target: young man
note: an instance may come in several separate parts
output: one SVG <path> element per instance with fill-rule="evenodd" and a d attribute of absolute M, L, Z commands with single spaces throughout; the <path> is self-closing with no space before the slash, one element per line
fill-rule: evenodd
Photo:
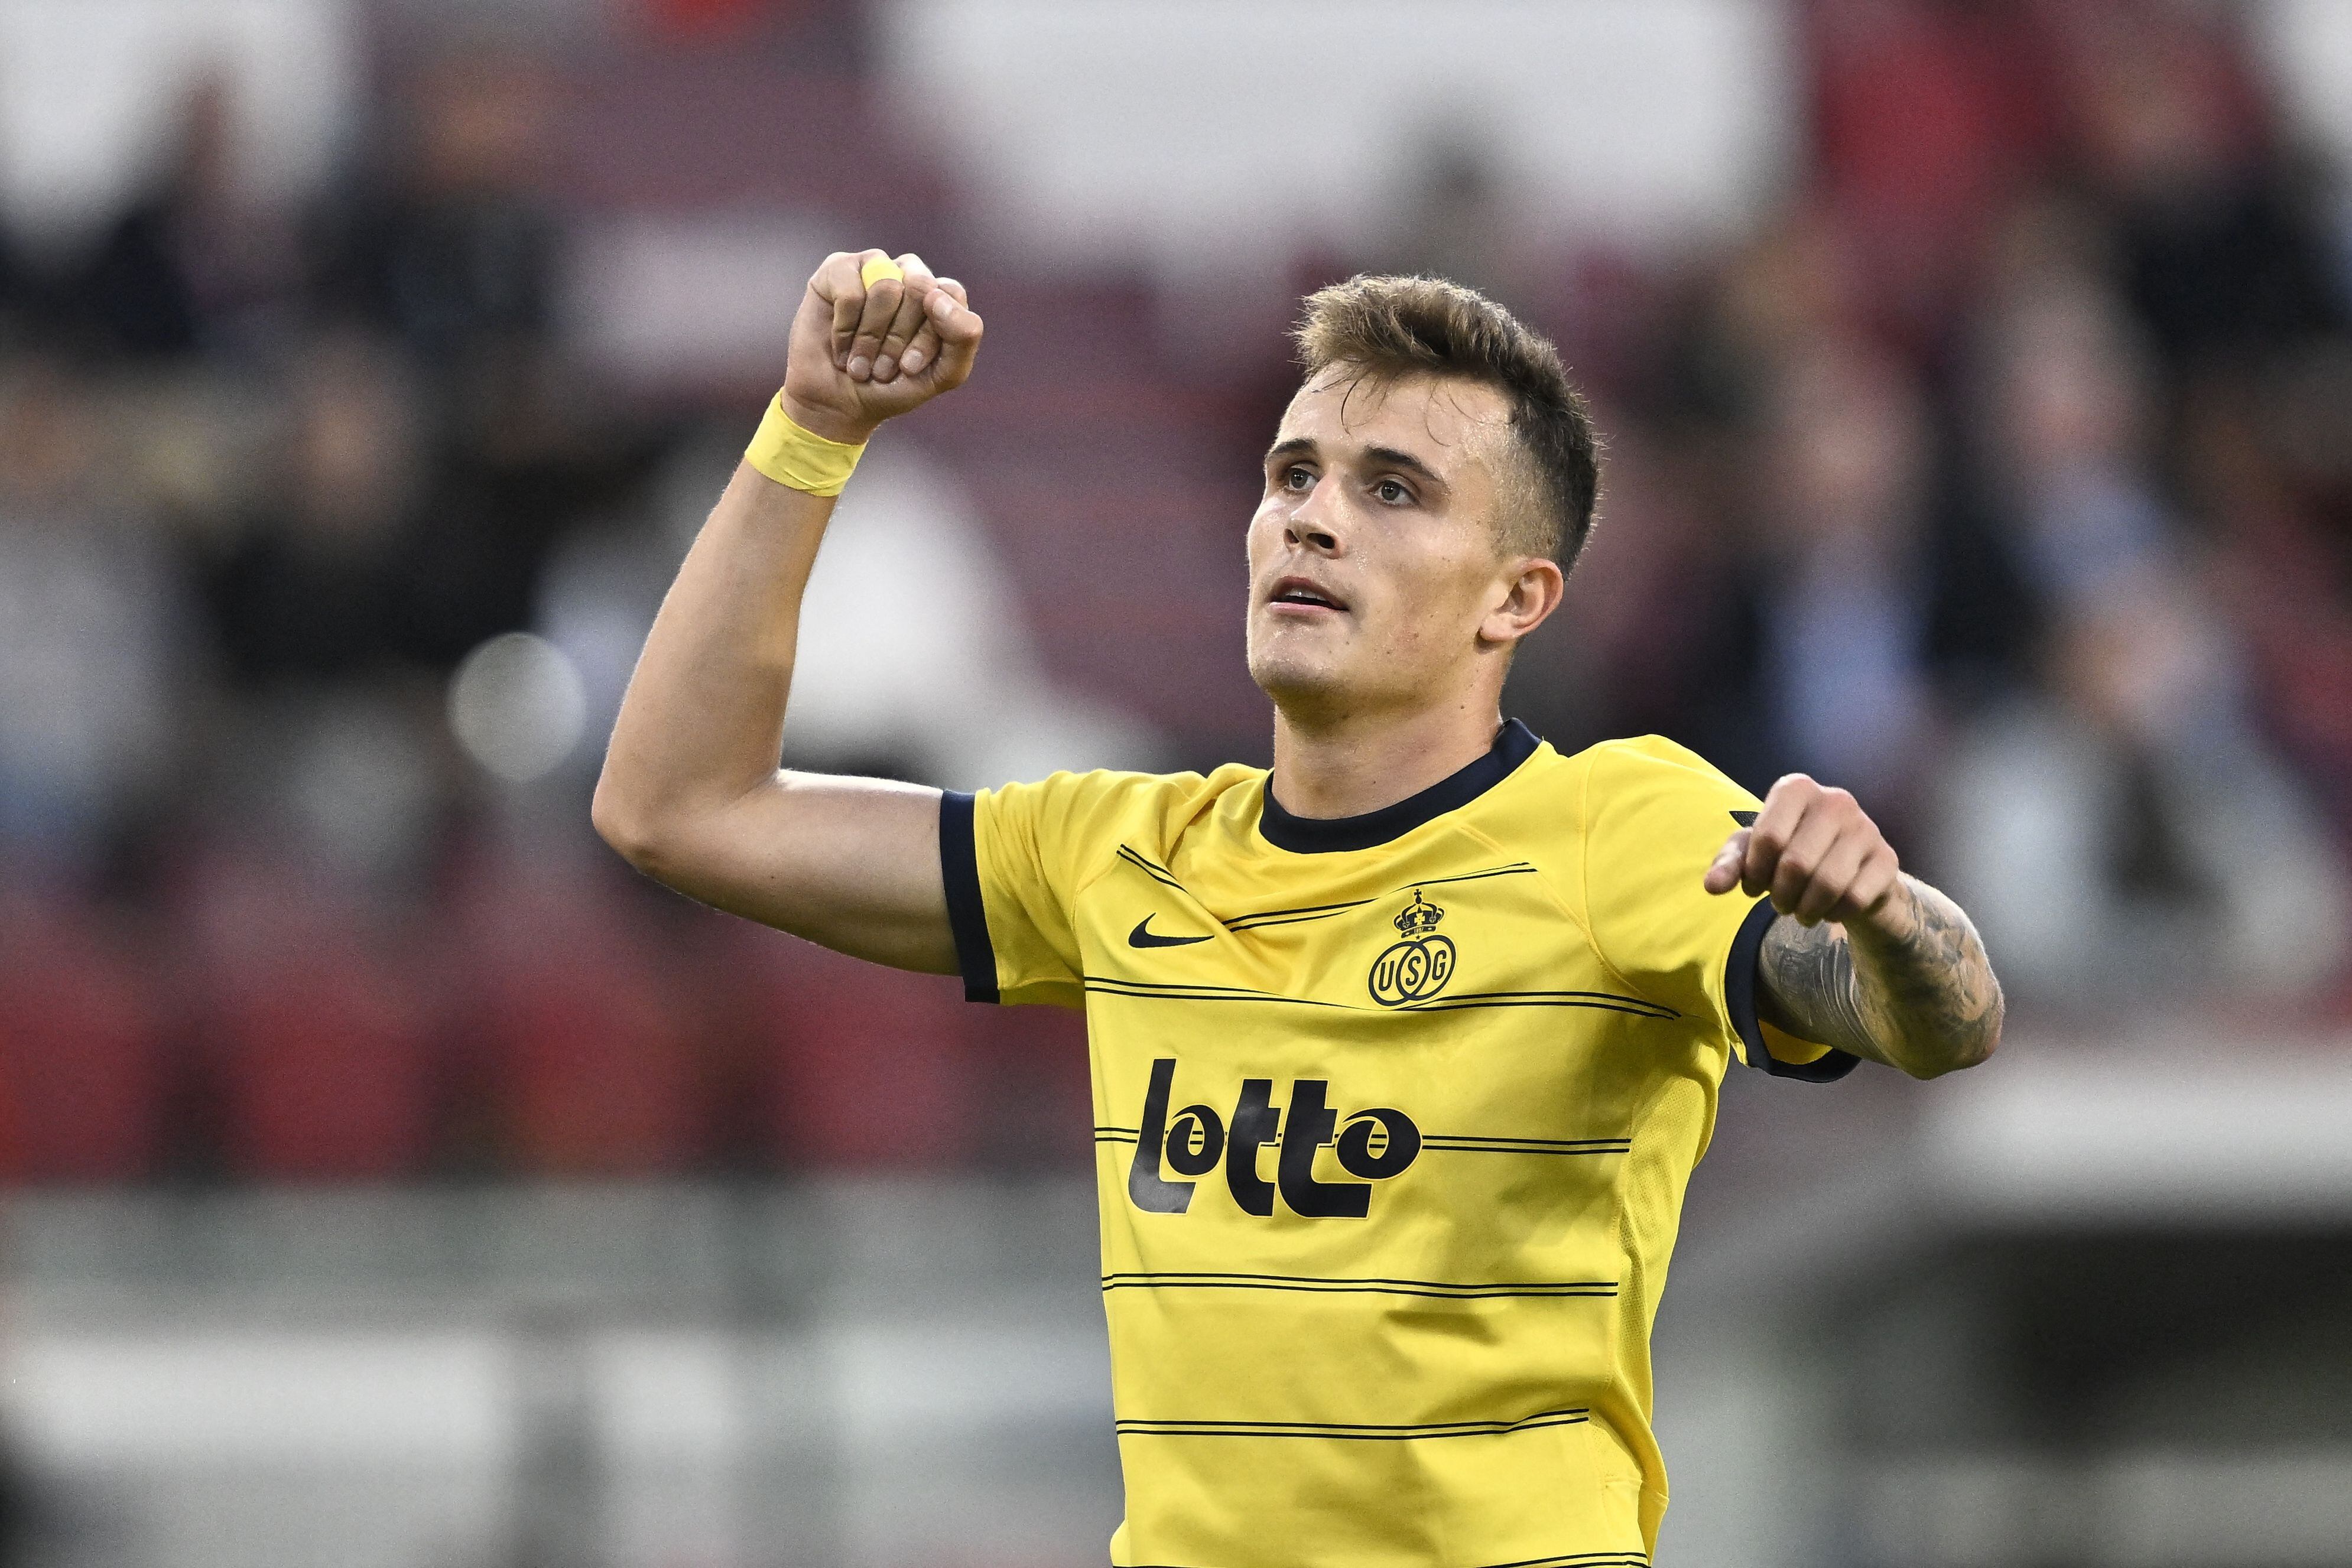
<path fill-rule="evenodd" d="M 869 960 L 962 977 L 973 999 L 1084 1006 L 1089 1017 L 1106 1299 L 1128 1506 L 1113 1563 L 1212 1568 L 1487 1568 L 1646 1563 L 1666 1499 L 1651 1427 L 1648 1339 L 1689 1173 L 1706 1145 L 1727 1062 L 1827 1082 L 1868 1058 L 1923 1078 L 1984 1060 L 2000 1032 L 2000 991 L 1965 915 L 1910 876 L 1850 795 L 1791 775 L 1759 802 L 1693 754 L 1655 737 L 1559 755 L 1497 709 L 1512 650 L 1557 607 L 1596 497 L 1595 439 L 1553 350 L 1475 292 L 1425 278 L 1359 278 L 1312 297 L 1298 338 L 1307 373 L 1271 447 L 1248 542 L 1247 661 L 1275 706 L 1274 767 L 1171 776 L 1090 772 L 970 795 L 776 769 L 802 592 L 836 493 L 875 427 L 967 378 L 982 332 L 963 288 L 909 256 L 833 256 L 813 277 L 794 322 L 784 387 L 663 605 L 618 720 L 594 806 L 598 829 L 638 867 L 692 896 Z M 876 615 L 917 612 L 876 584 Z"/>

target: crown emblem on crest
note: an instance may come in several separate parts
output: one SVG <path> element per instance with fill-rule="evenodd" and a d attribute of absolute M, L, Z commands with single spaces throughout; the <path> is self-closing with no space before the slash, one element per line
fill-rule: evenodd
<path fill-rule="evenodd" d="M 1425 902 L 1420 891 L 1415 889 L 1412 903 L 1394 917 L 1392 924 L 1402 936 L 1409 939 L 1424 936 L 1433 931 L 1444 916 L 1443 908 Z"/>

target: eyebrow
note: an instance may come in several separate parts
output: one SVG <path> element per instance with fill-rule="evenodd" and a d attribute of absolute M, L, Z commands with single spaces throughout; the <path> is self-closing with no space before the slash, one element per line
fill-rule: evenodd
<path fill-rule="evenodd" d="M 1412 474 L 1440 490 L 1450 490 L 1448 483 L 1423 460 L 1401 449 L 1386 446 L 1374 446 L 1365 449 L 1364 459 L 1369 465 L 1401 469 Z M 1265 462 L 1271 464 L 1286 457 L 1318 454 L 1320 449 L 1311 438 L 1298 436 L 1276 443 L 1266 454 Z"/>

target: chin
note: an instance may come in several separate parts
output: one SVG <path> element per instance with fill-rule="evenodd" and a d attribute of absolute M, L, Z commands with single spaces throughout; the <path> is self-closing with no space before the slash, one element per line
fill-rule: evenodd
<path fill-rule="evenodd" d="M 1252 648 L 1247 660 L 1251 678 L 1279 707 L 1294 702 L 1311 703 L 1328 700 L 1344 688 L 1345 683 L 1326 660 L 1301 657 L 1290 651 L 1274 652 Z"/>

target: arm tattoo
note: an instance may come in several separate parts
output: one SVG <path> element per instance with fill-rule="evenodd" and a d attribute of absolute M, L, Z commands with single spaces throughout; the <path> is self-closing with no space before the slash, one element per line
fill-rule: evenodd
<path fill-rule="evenodd" d="M 1855 1001 L 1852 949 L 1841 932 L 1826 922 L 1809 927 L 1783 915 L 1773 920 L 1759 948 L 1757 1011 L 1762 1020 L 1798 1038 L 1875 1060 L 1869 1030 Z"/>
<path fill-rule="evenodd" d="M 1899 896 L 1907 900 L 1910 931 L 1900 936 L 1872 931 L 1857 941 L 1831 922 L 1808 928 L 1787 917 L 1774 920 L 1759 950 L 1758 1014 L 1765 1021 L 1798 1038 L 1830 1046 L 1925 1077 L 1982 1061 L 1998 1041 L 2005 1007 L 1980 940 L 1964 913 L 1946 896 L 1906 874 Z"/>

